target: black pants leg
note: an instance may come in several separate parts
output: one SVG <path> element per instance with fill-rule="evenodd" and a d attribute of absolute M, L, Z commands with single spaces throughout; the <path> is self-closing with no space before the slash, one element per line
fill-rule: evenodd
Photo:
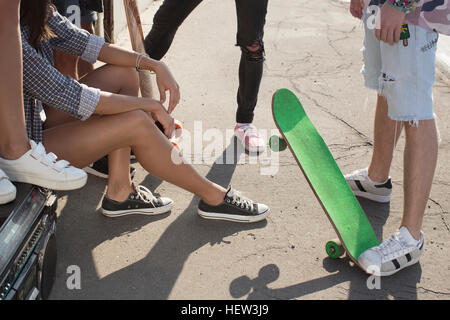
<path fill-rule="evenodd" d="M 148 55 L 155 60 L 160 60 L 166 54 L 170 47 L 177 31 L 179 27 L 191 12 L 200 4 L 202 0 L 165 0 L 156 13 L 154 17 L 152 29 L 146 37 L 145 40 L 145 48 Z"/>
<path fill-rule="evenodd" d="M 267 12 L 268 0 L 235 0 L 236 6 L 238 26 L 237 37 L 237 45 L 241 47 L 241 57 L 239 69 L 239 88 L 237 94 L 238 109 L 236 115 L 236 122 L 241 123 L 252 123 L 254 116 L 254 112 L 257 102 L 258 94 L 263 72 L 264 56 L 264 45 L 263 41 L 265 20 Z M 254 44 L 258 44 L 260 48 L 257 52 L 248 50 L 246 46 L 251 46 Z"/>
<path fill-rule="evenodd" d="M 253 120 L 254 112 L 257 102 L 257 98 L 263 72 L 264 52 L 264 47 L 263 40 L 265 20 L 267 10 L 268 0 L 235 0 L 238 24 L 237 39 L 237 46 L 241 46 L 241 58 L 239 68 L 239 87 L 237 95 L 238 110 L 236 116 L 236 121 L 242 123 L 251 123 Z M 199 5 L 202 0 L 165 0 L 154 16 L 154 23 L 152 28 L 145 40 L 145 48 L 150 57 L 159 61 L 166 54 L 172 43 L 177 30 L 190 13 Z M 260 49 L 254 53 L 245 47 L 250 46 L 256 43 L 260 45 Z"/>

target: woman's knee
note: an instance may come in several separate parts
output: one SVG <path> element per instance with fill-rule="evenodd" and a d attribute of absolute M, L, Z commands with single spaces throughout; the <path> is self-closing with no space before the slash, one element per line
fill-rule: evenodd
<path fill-rule="evenodd" d="M 135 132 L 137 134 L 146 134 L 149 130 L 152 131 L 156 128 L 154 121 L 150 114 L 142 110 L 135 110 L 125 113 L 124 115 L 127 126 L 131 132 Z"/>
<path fill-rule="evenodd" d="M 127 127 L 126 131 L 129 133 L 130 142 L 130 146 L 144 143 L 150 140 L 157 134 L 159 130 L 150 114 L 149 114 L 144 111 L 140 110 L 137 110 L 126 113 L 126 119 L 123 120 L 127 122 L 126 128 Z"/>
<path fill-rule="evenodd" d="M 87 75 L 80 79 L 80 82 L 89 86 L 101 89 L 101 90 L 113 93 L 131 96 L 137 96 L 139 92 L 139 81 L 138 74 L 134 68 L 111 65 L 105 65 L 87 74 Z"/>
<path fill-rule="evenodd" d="M 119 78 L 121 82 L 121 91 L 126 91 L 125 93 L 129 94 L 130 95 L 135 95 L 137 96 L 139 92 L 139 78 L 138 74 L 134 68 L 124 67 L 118 67 L 119 69 Z"/>
<path fill-rule="evenodd" d="M 264 59 L 265 55 L 264 44 L 262 40 L 255 40 L 251 45 L 247 46 L 241 46 L 241 48 L 242 54 L 246 57 L 247 61 L 256 62 L 263 62 L 265 58 Z"/>

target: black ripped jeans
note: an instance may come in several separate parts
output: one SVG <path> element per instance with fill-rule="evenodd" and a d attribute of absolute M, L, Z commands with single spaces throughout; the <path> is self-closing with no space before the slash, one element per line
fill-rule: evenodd
<path fill-rule="evenodd" d="M 235 0 L 236 4 L 237 20 L 237 40 L 236 45 L 241 47 L 241 57 L 239 69 L 239 88 L 237 94 L 237 99 L 238 109 L 236 115 L 236 122 L 241 123 L 252 123 L 263 72 L 264 54 L 264 47 L 263 40 L 265 20 L 267 11 L 268 0 Z M 189 14 L 199 5 L 202 0 L 165 0 L 154 16 L 153 26 L 145 40 L 146 51 L 152 59 L 160 60 L 164 56 L 169 49 L 175 36 L 177 30 Z M 246 48 L 258 43 L 259 47 L 258 51 L 252 51 Z"/>

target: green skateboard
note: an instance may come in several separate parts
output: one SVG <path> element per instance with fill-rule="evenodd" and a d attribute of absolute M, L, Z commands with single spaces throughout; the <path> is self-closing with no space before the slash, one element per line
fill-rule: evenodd
<path fill-rule="evenodd" d="M 326 245 L 326 252 L 332 258 L 338 258 L 345 253 L 359 266 L 357 259 L 364 251 L 379 244 L 378 240 L 368 219 L 347 183 L 326 144 L 306 114 L 298 98 L 289 89 L 280 89 L 274 94 L 272 102 L 272 109 L 274 120 L 282 136 L 272 136 L 269 141 L 270 146 L 273 151 L 280 151 L 289 147 L 305 177 L 336 232 L 338 239 L 331 240 Z"/>

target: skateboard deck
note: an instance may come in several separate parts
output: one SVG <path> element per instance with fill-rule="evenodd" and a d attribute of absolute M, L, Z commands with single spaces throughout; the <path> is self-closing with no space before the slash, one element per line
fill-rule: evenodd
<path fill-rule="evenodd" d="M 134 51 L 140 53 L 145 54 L 144 40 L 144 36 L 139 11 L 136 0 L 123 0 L 127 21 L 128 28 L 130 36 L 132 47 Z M 153 98 L 152 79 L 151 72 L 147 70 L 142 70 L 139 72 L 140 88 L 142 97 L 146 97 Z"/>
<path fill-rule="evenodd" d="M 280 89 L 273 95 L 272 106 L 274 120 L 282 136 L 298 164 L 315 195 L 336 232 L 340 241 L 332 241 L 327 244 L 327 252 L 330 257 L 336 258 L 344 253 L 342 252 L 333 257 L 333 252 L 340 246 L 355 263 L 359 266 L 357 259 L 363 252 L 379 243 L 371 225 L 359 203 L 352 192 L 326 144 L 308 117 L 302 105 L 294 93 L 287 89 Z M 334 248 L 333 243 L 338 243 Z"/>

